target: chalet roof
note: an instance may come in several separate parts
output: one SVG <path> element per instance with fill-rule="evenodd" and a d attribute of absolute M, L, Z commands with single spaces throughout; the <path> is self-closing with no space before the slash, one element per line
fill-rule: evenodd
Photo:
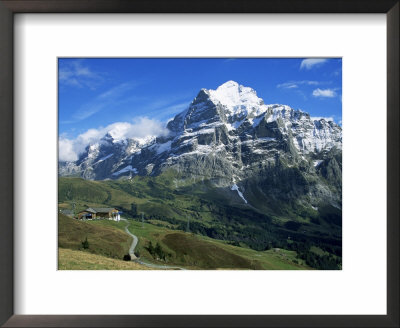
<path fill-rule="evenodd" d="M 114 208 L 89 208 L 85 211 L 93 213 L 109 213 L 111 211 L 116 211 L 116 209 Z"/>

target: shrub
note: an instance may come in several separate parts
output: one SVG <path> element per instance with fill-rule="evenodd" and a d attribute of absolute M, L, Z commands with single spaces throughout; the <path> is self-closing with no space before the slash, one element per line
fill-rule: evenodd
<path fill-rule="evenodd" d="M 84 249 L 88 249 L 89 247 L 89 243 L 87 239 L 87 236 L 86 238 L 82 243 L 83 250 Z"/>
<path fill-rule="evenodd" d="M 124 254 L 123 260 L 126 261 L 131 261 L 131 255 L 130 254 L 126 254 L 125 256 Z"/>

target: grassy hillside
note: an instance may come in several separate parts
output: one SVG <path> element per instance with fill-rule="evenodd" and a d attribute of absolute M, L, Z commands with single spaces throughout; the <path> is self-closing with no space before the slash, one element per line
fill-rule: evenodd
<path fill-rule="evenodd" d="M 128 229 L 139 238 L 137 250 L 141 257 L 151 262 L 158 263 L 166 263 L 194 269 L 264 269 L 268 270 L 273 269 L 311 269 L 301 260 L 296 258 L 296 252 L 278 249 L 265 251 L 256 251 L 249 248 L 233 246 L 224 241 L 212 239 L 208 237 L 186 232 L 174 230 L 150 224 L 132 221 Z M 161 249 L 161 254 L 165 256 L 163 259 L 159 254 L 149 253 L 149 247 L 150 241 L 155 248 L 158 242 Z M 109 221 L 99 221 L 98 224 L 109 225 Z"/>
<path fill-rule="evenodd" d="M 58 196 L 61 207 L 72 208 L 72 203 L 75 203 L 76 207 L 76 211 L 80 211 L 86 208 L 90 203 L 90 206 L 99 206 L 104 205 L 117 206 L 129 210 L 131 207 L 131 203 L 135 201 L 133 197 L 118 188 L 114 188 L 105 182 L 99 181 L 91 181 L 80 178 L 59 178 Z"/>
<path fill-rule="evenodd" d="M 259 252 L 246 248 L 233 246 L 225 242 L 212 239 L 207 237 L 166 228 L 130 220 L 129 230 L 140 238 L 137 248 L 137 252 L 142 259 L 152 263 L 174 265 L 192 269 L 308 269 L 304 262 L 296 258 L 296 252 L 281 250 L 274 250 Z M 148 267 L 132 262 L 126 262 L 121 259 L 127 252 L 132 239 L 123 231 L 127 223 L 104 220 L 82 222 L 72 219 L 60 214 L 59 219 L 59 270 L 91 269 L 116 270 L 144 269 Z M 150 241 L 155 246 L 159 244 L 163 256 L 149 252 Z M 89 249 L 83 249 L 82 243 L 87 237 L 89 244 Z"/>
<path fill-rule="evenodd" d="M 124 255 L 128 253 L 129 247 L 133 239 L 129 235 L 113 226 L 105 226 L 95 225 L 85 222 L 81 222 L 63 215 L 59 213 L 58 226 L 58 246 L 61 248 L 66 248 L 74 250 L 80 250 L 89 253 L 101 255 L 116 259 L 122 259 Z M 84 249 L 82 243 L 87 238 L 89 245 L 88 249 Z M 121 228 L 123 224 L 121 221 Z"/>
<path fill-rule="evenodd" d="M 123 217 L 140 220 L 142 213 L 145 221 L 164 228 L 177 231 L 185 231 L 189 220 L 190 230 L 198 238 L 209 237 L 208 239 L 239 246 L 237 251 L 250 248 L 256 251 L 267 251 L 278 248 L 296 253 L 312 267 L 320 269 L 340 269 L 341 257 L 341 219 L 341 212 L 328 207 L 316 210 L 299 207 L 296 213 L 281 210 L 282 215 L 273 215 L 273 208 L 269 211 L 262 211 L 236 202 L 230 197 L 237 196 L 228 189 L 212 187 L 207 181 L 182 180 L 177 172 L 167 171 L 156 177 L 135 176 L 133 179 L 100 181 L 90 181 L 79 178 L 59 177 L 59 207 L 72 209 L 74 203 L 78 212 L 89 206 L 116 207 L 124 212 Z M 211 259 L 196 259 L 210 266 L 215 265 Z M 313 246 L 323 250 L 317 253 L 310 250 Z M 171 241 L 165 240 L 164 247 L 171 247 Z M 179 258 L 179 250 L 170 253 Z M 249 267 L 248 263 L 242 265 Z"/>
<path fill-rule="evenodd" d="M 86 252 L 62 248 L 59 248 L 58 253 L 58 260 L 59 258 L 58 267 L 59 270 L 149 270 L 150 268 L 140 264 L 133 262 L 129 262 L 121 260 L 113 259 L 104 256 L 93 254 Z"/>

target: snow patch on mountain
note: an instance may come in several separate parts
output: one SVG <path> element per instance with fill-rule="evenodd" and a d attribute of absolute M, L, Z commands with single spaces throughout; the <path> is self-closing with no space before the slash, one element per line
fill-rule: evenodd
<path fill-rule="evenodd" d="M 88 148 L 88 156 L 87 154 L 88 159 L 93 159 L 97 157 L 99 153 L 100 144 L 98 143 L 97 143 L 90 145 Z"/>
<path fill-rule="evenodd" d="M 113 156 L 114 154 L 113 153 L 108 155 L 104 157 L 103 157 L 96 162 L 97 163 L 104 161 L 109 158 Z"/>
<path fill-rule="evenodd" d="M 196 136 L 202 134 L 208 134 L 216 132 L 214 128 L 204 128 L 206 129 L 202 129 L 194 132 L 193 133 L 191 129 L 184 131 L 182 136 L 185 137 L 191 137 Z"/>
<path fill-rule="evenodd" d="M 171 145 L 172 141 L 168 141 L 168 142 L 161 144 L 160 143 L 157 147 L 157 154 L 161 154 L 162 153 L 170 150 L 171 149 Z"/>
<path fill-rule="evenodd" d="M 317 160 L 313 161 L 313 163 L 314 167 L 318 167 L 323 161 L 324 160 Z"/>
<path fill-rule="evenodd" d="M 333 122 L 335 120 L 331 117 L 311 117 L 310 116 L 311 120 L 316 121 L 324 120 L 328 122 L 331 121 Z"/>
<path fill-rule="evenodd" d="M 255 119 L 250 121 L 250 122 L 254 128 L 255 127 L 258 126 L 263 119 L 265 117 L 262 115 L 258 116 L 260 117 L 255 118 Z"/>
<path fill-rule="evenodd" d="M 136 174 L 138 173 L 138 171 L 135 167 L 134 169 L 131 165 L 129 165 L 120 170 L 111 174 L 114 176 L 117 176 L 128 172 L 132 172 Z"/>
<path fill-rule="evenodd" d="M 232 191 L 237 191 L 238 194 L 240 198 L 244 199 L 243 200 L 246 204 L 248 203 L 246 199 L 244 197 L 241 191 L 240 191 L 238 186 L 236 185 L 238 184 L 233 184 L 233 186 L 231 188 Z"/>

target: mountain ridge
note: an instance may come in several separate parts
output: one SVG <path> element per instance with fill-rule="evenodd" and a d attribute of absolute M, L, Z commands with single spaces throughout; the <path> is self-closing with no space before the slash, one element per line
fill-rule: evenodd
<path fill-rule="evenodd" d="M 279 186 L 279 178 L 291 185 L 290 193 L 295 195 L 297 201 L 316 204 L 322 201 L 341 207 L 341 163 L 342 131 L 339 125 L 323 118 L 314 119 L 307 113 L 301 110 L 296 110 L 286 105 L 266 105 L 252 88 L 242 86 L 233 81 L 228 81 L 215 90 L 201 89 L 188 107 L 167 123 L 168 135 L 139 139 L 129 138 L 117 141 L 109 132 L 99 142 L 89 145 L 76 162 L 59 163 L 59 176 L 77 176 L 93 180 L 131 178 L 136 175 L 146 176 L 157 176 L 167 169 L 175 169 L 183 179 L 208 180 L 214 185 L 237 193 L 238 199 L 250 206 L 253 201 L 246 199 L 246 193 L 258 194 L 253 188 L 261 190 L 262 198 L 274 197 L 287 198 Z M 275 186 L 275 191 L 271 189 L 271 185 Z M 292 176 L 288 180 L 286 175 Z"/>

